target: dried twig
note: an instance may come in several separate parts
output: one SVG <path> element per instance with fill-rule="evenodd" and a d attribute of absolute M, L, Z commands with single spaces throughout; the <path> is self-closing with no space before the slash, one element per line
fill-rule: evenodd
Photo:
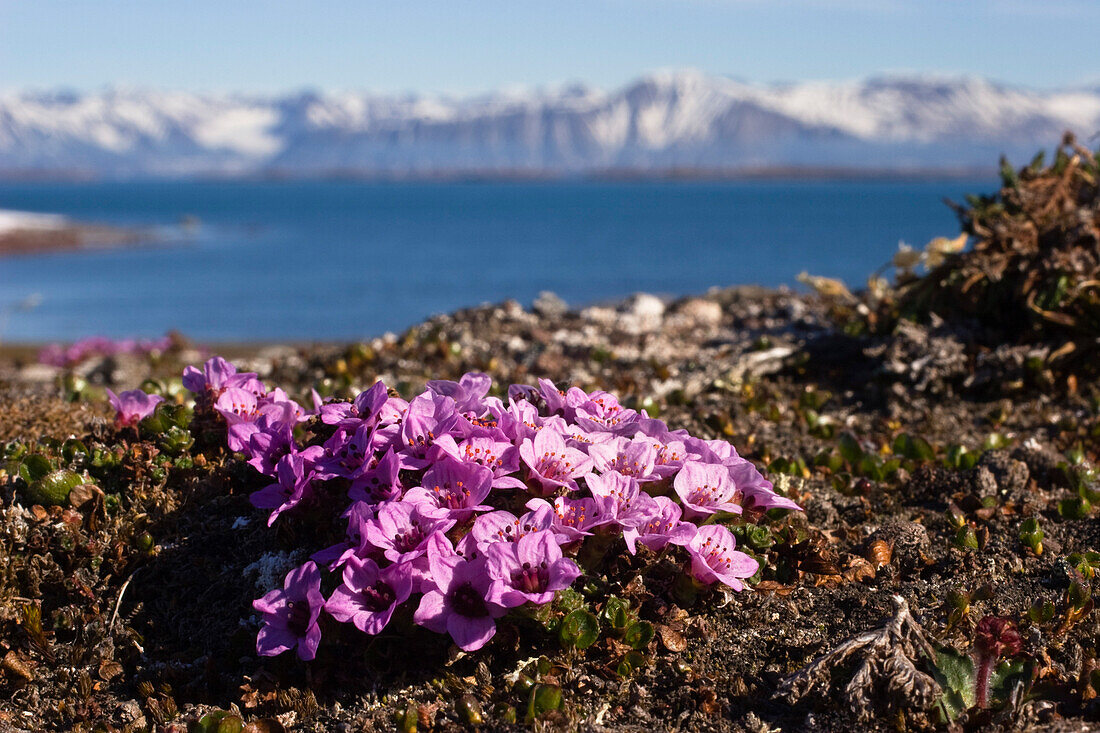
<path fill-rule="evenodd" d="M 848 703 L 862 721 L 873 718 L 876 697 L 894 708 L 907 707 L 925 710 L 931 706 L 942 690 L 934 679 L 917 668 L 915 663 L 921 655 L 934 660 L 935 651 L 924 635 L 923 630 L 913 617 L 906 602 L 902 597 L 895 595 L 891 597 L 896 610 L 895 616 L 882 627 L 854 636 L 815 660 L 802 670 L 784 679 L 774 695 L 794 703 L 818 686 L 828 688 L 834 671 L 842 669 L 852 660 L 862 660 L 845 688 Z"/>
<path fill-rule="evenodd" d="M 140 568 L 131 573 L 127 579 L 124 582 L 120 590 L 109 622 L 107 627 L 108 631 L 112 631 L 118 617 L 123 597 L 129 585 Z"/>

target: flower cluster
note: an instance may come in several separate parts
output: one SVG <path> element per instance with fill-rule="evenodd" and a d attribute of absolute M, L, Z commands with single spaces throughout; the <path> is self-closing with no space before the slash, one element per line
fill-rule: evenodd
<path fill-rule="evenodd" d="M 173 344 L 172 336 L 165 336 L 159 339 L 128 339 L 116 340 L 101 336 L 81 339 L 68 346 L 53 343 L 41 349 L 38 355 L 38 363 L 64 368 L 78 364 L 93 356 L 111 356 L 117 354 L 147 355 L 168 350 Z"/>
<path fill-rule="evenodd" d="M 320 637 L 318 621 L 322 612 L 367 634 L 379 634 L 401 604 L 414 604 L 413 622 L 450 637 L 464 650 L 477 650 L 495 634 L 497 619 L 523 604 L 546 604 L 583 574 L 574 558 L 587 537 L 622 537 L 628 553 L 682 548 L 687 571 L 701 584 L 721 582 L 736 590 L 759 569 L 756 560 L 735 549 L 735 537 L 715 515 L 798 506 L 774 492 L 770 483 L 726 441 L 705 441 L 622 405 L 608 392 L 560 391 L 546 379 L 536 387 L 513 385 L 503 399 L 489 395 L 491 383 L 487 375 L 470 373 L 457 382 L 433 381 L 411 402 L 390 394 L 380 381 L 349 402 L 324 402 L 314 393 L 312 410 L 302 407 L 279 389 L 266 389 L 254 374 L 243 374 L 221 359 L 211 359 L 202 370 L 189 368 L 184 379 L 199 405 L 208 405 L 226 420 L 228 445 L 272 481 L 250 497 L 255 506 L 269 511 L 268 524 L 307 505 L 323 506 L 322 497 L 337 495 L 347 527 L 345 541 L 319 551 L 253 606 L 265 620 L 256 645 L 260 654 L 273 655 L 296 647 L 300 658 L 313 659 Z M 322 569 L 340 574 L 341 582 L 326 600 L 321 593 Z"/>

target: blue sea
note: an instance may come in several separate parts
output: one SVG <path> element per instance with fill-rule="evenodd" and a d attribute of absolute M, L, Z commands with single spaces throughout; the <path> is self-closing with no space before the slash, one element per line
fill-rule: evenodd
<path fill-rule="evenodd" d="M 862 286 L 868 275 L 890 259 L 901 239 L 919 248 L 933 236 L 957 234 L 958 221 L 941 199 L 996 189 L 994 180 L 905 182 L 851 181 L 434 183 L 256 182 L 0 183 L 0 208 L 59 213 L 75 220 L 147 228 L 158 234 L 149 246 L 0 258 L 0 336 L 1 340 L 44 342 L 89 336 L 153 337 L 175 328 L 200 341 L 321 340 L 355 339 L 403 329 L 435 313 L 512 298 L 528 306 L 541 290 L 551 290 L 575 307 L 643 291 L 676 297 L 736 284 L 791 285 L 802 270 Z M 31 310 L 10 313 L 12 305 L 32 296 L 39 301 Z"/>

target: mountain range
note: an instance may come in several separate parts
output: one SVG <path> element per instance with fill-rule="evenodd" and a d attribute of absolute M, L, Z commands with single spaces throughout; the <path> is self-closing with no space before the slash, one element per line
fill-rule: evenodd
<path fill-rule="evenodd" d="M 1068 129 L 1087 142 L 1100 131 L 1100 87 L 1041 91 L 969 77 L 888 76 L 849 82 L 813 82 L 761 85 L 690 71 L 653 73 L 611 92 L 581 85 L 463 97 L 304 92 L 277 96 L 197 93 L 141 89 L 112 89 L 94 93 L 19 91 L 0 94 L 0 176 L 84 176 L 106 178 L 219 176 L 231 177 L 286 176 L 446 177 L 477 174 L 513 176 L 714 174 L 842 169 L 876 172 L 967 171 L 991 169 L 1001 153 L 1022 164 L 1041 148 L 1053 148 Z"/>

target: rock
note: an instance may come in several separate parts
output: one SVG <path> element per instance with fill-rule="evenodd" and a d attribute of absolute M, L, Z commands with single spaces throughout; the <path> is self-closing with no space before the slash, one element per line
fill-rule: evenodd
<path fill-rule="evenodd" d="M 614 310 L 608 307 L 596 306 L 592 306 L 581 311 L 580 315 L 584 319 L 591 322 L 603 325 L 609 325 L 615 322 L 618 316 Z"/>
<path fill-rule="evenodd" d="M 1026 492 L 1028 483 L 1030 479 L 1030 473 L 1027 463 L 1013 458 L 1007 451 L 987 451 L 978 462 L 977 467 L 988 471 L 995 481 L 1000 495 L 1019 500 L 1021 493 Z"/>
<path fill-rule="evenodd" d="M 761 351 L 756 351 L 745 354 L 728 370 L 727 375 L 730 382 L 739 382 L 749 377 L 775 373 L 782 369 L 786 359 L 794 353 L 794 347 L 782 345 Z"/>
<path fill-rule="evenodd" d="M 703 328 L 714 328 L 721 324 L 723 313 L 722 308 L 717 302 L 700 298 L 690 298 L 678 304 L 674 311 L 676 315 L 681 316 L 688 325 Z"/>
<path fill-rule="evenodd" d="M 998 484 L 992 472 L 987 468 L 983 466 L 977 466 L 969 475 L 969 480 L 972 493 L 979 498 L 995 497 L 998 492 Z"/>
<path fill-rule="evenodd" d="M 502 303 L 500 309 L 503 316 L 512 319 L 521 319 L 526 313 L 520 303 L 512 298 Z"/>
<path fill-rule="evenodd" d="M 135 700 L 130 700 L 120 704 L 116 709 L 115 713 L 118 721 L 124 725 L 130 726 L 134 729 L 143 729 L 147 723 L 140 704 Z"/>
<path fill-rule="evenodd" d="M 36 363 L 27 365 L 20 370 L 18 376 L 19 380 L 29 383 L 47 384 L 55 381 L 62 371 L 58 368 L 50 365 Z"/>
<path fill-rule="evenodd" d="M 554 293 L 550 291 L 541 291 L 532 304 L 532 310 L 539 315 L 545 318 L 559 318 L 568 312 L 568 307 L 567 303 Z"/>
<path fill-rule="evenodd" d="M 654 321 L 660 321 L 666 309 L 664 302 L 659 298 L 653 295 L 645 293 L 637 293 L 625 302 L 625 313 L 641 320 Z"/>
<path fill-rule="evenodd" d="M 1012 457 L 1022 462 L 1027 466 L 1030 478 L 1034 478 L 1040 487 L 1049 489 L 1064 484 L 1064 474 L 1059 466 L 1066 460 L 1064 456 L 1051 448 L 1042 445 L 1032 439 L 1012 451 Z"/>

